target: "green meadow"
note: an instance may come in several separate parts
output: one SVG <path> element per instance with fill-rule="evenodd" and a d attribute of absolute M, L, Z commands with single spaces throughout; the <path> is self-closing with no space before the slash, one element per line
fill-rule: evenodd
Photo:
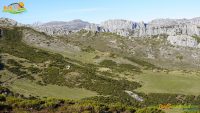
<path fill-rule="evenodd" d="M 19 79 L 15 81 L 9 86 L 12 90 L 13 91 L 17 93 L 23 94 L 28 97 L 30 95 L 34 96 L 47 97 L 57 98 L 74 99 L 80 99 L 88 97 L 97 96 L 97 93 L 84 89 L 78 88 L 69 88 L 66 86 L 49 85 L 43 86 L 37 84 L 28 80 L 20 79 Z"/>
<path fill-rule="evenodd" d="M 200 81 L 200 77 L 199 74 L 195 73 L 186 73 L 178 71 L 173 71 L 168 73 L 164 72 L 159 72 L 147 71 L 142 72 L 144 73 L 135 76 L 135 80 L 141 83 L 142 85 L 142 87 L 137 89 L 136 91 L 140 92 L 149 93 L 167 93 L 178 94 L 195 95 L 199 95 L 200 93 L 200 89 L 199 85 Z"/>

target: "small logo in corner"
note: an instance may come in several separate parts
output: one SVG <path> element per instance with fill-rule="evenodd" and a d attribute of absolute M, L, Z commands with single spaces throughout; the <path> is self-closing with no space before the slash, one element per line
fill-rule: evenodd
<path fill-rule="evenodd" d="M 20 3 L 13 3 L 7 6 L 4 6 L 3 11 L 4 12 L 14 14 L 19 14 L 25 12 L 26 10 L 25 6 L 23 2 L 18 2 Z"/>

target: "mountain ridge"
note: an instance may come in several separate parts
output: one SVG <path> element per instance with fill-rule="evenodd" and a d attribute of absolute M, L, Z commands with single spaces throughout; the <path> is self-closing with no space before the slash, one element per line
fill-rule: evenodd
<path fill-rule="evenodd" d="M 186 35 L 193 36 L 195 35 L 200 36 L 200 17 L 195 17 L 197 18 L 187 19 L 155 19 L 147 23 L 143 22 L 135 22 L 130 20 L 120 19 L 112 19 L 105 21 L 100 24 L 90 23 L 89 22 L 78 19 L 66 22 L 64 21 L 53 21 L 45 23 L 28 25 L 39 31 L 47 33 L 49 35 L 53 35 L 60 36 L 69 34 L 69 32 L 75 32 L 83 29 L 96 32 L 109 32 L 116 33 L 119 35 L 129 37 L 147 37 L 164 34 L 169 35 L 175 36 L 176 35 Z M 11 25 L 19 24 L 18 22 L 14 21 L 14 20 L 1 18 L 1 21 L 4 20 L 9 23 L 13 23 Z"/>
<path fill-rule="evenodd" d="M 35 28 L 40 31 L 44 31 L 48 34 L 53 35 L 65 35 L 69 34 L 69 31 L 73 31 L 75 32 L 84 29 L 95 32 L 109 32 L 116 33 L 119 35 L 127 37 L 149 37 L 157 35 L 161 35 L 163 34 L 175 36 L 176 35 L 184 35 L 193 36 L 195 35 L 200 36 L 200 17 L 195 17 L 197 18 L 187 19 L 155 19 L 147 23 L 143 22 L 136 22 L 128 20 L 122 19 L 113 19 L 105 21 L 100 24 L 96 24 L 87 22 L 81 20 L 75 21 L 63 22 L 63 24 L 58 24 L 60 28 L 54 28 L 58 26 L 52 25 L 50 24 L 52 23 L 45 23 L 41 25 L 34 27 Z M 69 25 L 72 25 L 76 28 L 67 28 L 65 27 Z M 59 33 L 55 34 L 51 31 L 59 32 Z M 48 31 L 47 27 L 52 27 Z M 66 23 L 70 23 L 71 24 L 66 24 Z"/>
<path fill-rule="evenodd" d="M 155 19 L 151 21 L 148 23 L 140 22 L 136 22 L 128 20 L 120 19 L 114 19 L 105 21 L 100 24 L 97 24 L 91 23 L 78 19 L 66 22 L 64 21 L 53 21 L 45 23 L 39 24 L 28 25 L 19 23 L 11 19 L 3 18 L 0 19 L 1 23 L 0 26 L 23 26 L 30 27 L 40 32 L 43 32 L 51 36 L 66 36 L 73 32 L 77 32 L 81 30 L 85 30 L 95 32 L 106 32 L 115 33 L 118 35 L 122 36 L 127 37 L 130 39 L 138 37 L 145 37 L 145 38 L 165 35 L 165 36 L 170 43 L 175 46 L 179 46 L 190 47 L 200 48 L 199 40 L 200 32 L 200 17 L 195 17 L 197 18 L 187 19 Z"/>

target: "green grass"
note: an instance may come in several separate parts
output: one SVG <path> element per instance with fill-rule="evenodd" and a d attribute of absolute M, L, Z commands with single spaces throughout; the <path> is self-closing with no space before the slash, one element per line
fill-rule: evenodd
<path fill-rule="evenodd" d="M 53 85 L 42 86 L 28 80 L 24 79 L 20 79 L 15 81 L 14 82 L 14 83 L 10 85 L 10 87 L 13 91 L 18 93 L 23 94 L 26 96 L 32 95 L 32 96 L 49 97 L 58 98 L 75 99 L 80 99 L 88 97 L 97 96 L 97 93 L 87 90 L 79 88 L 69 88 L 65 86 L 61 86 Z"/>
<path fill-rule="evenodd" d="M 185 112 L 181 109 L 167 109 L 162 111 L 166 112 L 164 113 L 183 113 Z"/>
<path fill-rule="evenodd" d="M 155 65 L 143 60 L 133 57 L 127 57 L 125 58 L 139 65 L 144 67 L 146 69 L 152 69 L 157 68 Z"/>
<path fill-rule="evenodd" d="M 1 75 L 0 80 L 1 82 L 5 81 L 11 78 L 16 77 L 16 75 L 15 75 L 10 72 L 6 70 L 2 70 L 4 71 L 0 71 L 0 77 Z"/>
<path fill-rule="evenodd" d="M 149 93 L 163 93 L 178 94 L 195 95 L 199 95 L 200 93 L 200 89 L 199 85 L 200 81 L 200 76 L 191 73 L 175 72 L 171 72 L 168 74 L 164 72 L 160 72 L 144 71 L 144 73 L 139 75 L 136 75 L 135 77 L 136 81 L 140 81 L 142 83 L 142 87 L 137 89 L 136 91 L 140 92 Z"/>
<path fill-rule="evenodd" d="M 111 60 L 102 60 L 104 61 L 100 62 L 100 65 L 107 67 L 116 67 L 117 65 L 117 63 Z"/>

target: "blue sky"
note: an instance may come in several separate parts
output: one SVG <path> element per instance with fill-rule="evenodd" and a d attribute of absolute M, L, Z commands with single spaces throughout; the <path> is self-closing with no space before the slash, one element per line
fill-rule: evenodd
<path fill-rule="evenodd" d="M 200 17 L 200 0 L 0 0 L 0 6 L 1 10 L 0 13 L 0 17 L 4 17 L 13 19 L 18 21 L 22 23 L 33 23 L 39 21 L 39 22 L 58 21 L 69 21 L 75 19 L 79 19 L 95 23 L 99 23 L 106 20 L 111 19 L 126 19 L 134 21 L 142 21 L 147 22 L 153 19 L 160 18 L 187 18 Z M 27 12 L 21 14 L 15 15 L 7 13 L 2 12 L 4 5 L 8 5 L 14 2 L 20 2 L 20 1 L 25 3 L 25 7 L 27 8 Z"/>

